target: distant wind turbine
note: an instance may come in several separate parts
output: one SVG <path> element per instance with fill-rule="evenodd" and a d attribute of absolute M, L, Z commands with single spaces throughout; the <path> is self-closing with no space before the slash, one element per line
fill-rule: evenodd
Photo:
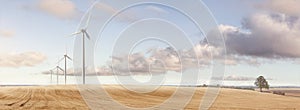
<path fill-rule="evenodd" d="M 67 49 L 66 52 L 62 59 L 61 60 L 60 59 L 58 63 L 62 61 L 63 59 L 65 63 L 64 75 L 65 79 L 65 84 L 66 86 L 67 78 L 67 59 L 71 60 L 72 62 L 72 58 L 67 55 Z"/>
<path fill-rule="evenodd" d="M 87 29 L 91 18 L 91 14 L 89 14 L 86 24 L 86 26 L 79 31 L 72 34 L 71 33 L 72 36 L 80 34 L 82 34 L 83 49 L 83 65 L 82 70 L 83 84 L 85 84 L 85 79 L 86 73 L 84 72 L 86 72 L 85 68 L 86 70 L 85 61 L 85 38 L 86 38 L 90 39 L 90 35 L 87 33 Z"/>
<path fill-rule="evenodd" d="M 59 74 L 59 70 L 63 71 L 64 73 L 64 71 L 61 67 L 57 66 L 56 65 L 57 75 L 57 86 L 58 84 L 59 79 L 58 78 Z"/>

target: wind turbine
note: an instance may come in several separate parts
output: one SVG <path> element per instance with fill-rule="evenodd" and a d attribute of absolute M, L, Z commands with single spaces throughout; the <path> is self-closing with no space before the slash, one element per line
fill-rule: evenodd
<path fill-rule="evenodd" d="M 83 65 L 82 70 L 83 84 L 85 84 L 85 78 L 86 74 L 85 71 L 86 73 L 85 69 L 86 71 L 85 60 L 85 38 L 86 38 L 90 39 L 90 35 L 87 33 L 87 29 L 90 21 L 91 15 L 92 14 L 89 14 L 86 24 L 86 26 L 79 31 L 72 34 L 71 33 L 72 36 L 80 34 L 82 34 L 82 39 L 83 45 L 82 50 L 83 48 Z"/>
<path fill-rule="evenodd" d="M 58 63 L 62 61 L 63 59 L 65 63 L 64 75 L 65 79 L 65 84 L 66 86 L 67 76 L 67 59 L 71 60 L 72 62 L 72 58 L 67 55 L 67 49 L 66 52 L 62 59 L 61 60 L 60 59 Z"/>
<path fill-rule="evenodd" d="M 61 67 L 57 66 L 56 65 L 57 75 L 57 84 L 58 86 L 58 82 L 59 70 L 60 70 L 64 72 L 64 71 Z"/>

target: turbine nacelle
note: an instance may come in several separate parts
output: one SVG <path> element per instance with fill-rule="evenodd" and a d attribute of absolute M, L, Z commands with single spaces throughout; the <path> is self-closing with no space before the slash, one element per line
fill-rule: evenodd
<path fill-rule="evenodd" d="M 80 32 L 85 33 L 87 29 L 81 29 Z"/>

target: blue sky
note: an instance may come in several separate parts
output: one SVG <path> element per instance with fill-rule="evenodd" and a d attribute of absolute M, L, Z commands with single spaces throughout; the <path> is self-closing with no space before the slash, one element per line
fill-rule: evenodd
<path fill-rule="evenodd" d="M 49 76 L 41 73 L 55 67 L 57 62 L 67 50 L 71 57 L 79 58 L 81 54 L 77 56 L 73 54 L 74 42 L 78 44 L 81 40 L 73 37 L 67 36 L 76 31 L 79 26 L 85 25 L 86 17 L 84 14 L 89 8 L 93 4 L 93 0 L 66 0 L 67 2 L 53 6 L 56 0 L 53 3 L 42 0 L 30 0 L 26 1 L 16 0 L 5 0 L 1 2 L 0 13 L 0 60 L 0 84 L 50 84 Z M 238 63 L 232 64 L 227 64 L 224 74 L 227 85 L 253 85 L 252 79 L 260 75 L 267 77 L 270 81 L 271 85 L 300 85 L 300 71 L 297 51 L 291 52 L 286 49 L 279 50 L 274 51 L 276 46 L 268 46 L 268 40 L 266 37 L 266 41 L 261 40 L 264 44 L 258 44 L 261 48 L 265 48 L 277 57 L 270 57 L 269 53 L 263 53 L 260 51 L 245 52 L 233 45 L 228 45 L 228 50 L 233 50 L 229 52 L 233 61 Z M 250 36 L 259 39 L 262 31 L 264 32 L 264 26 L 256 26 L 257 23 L 250 20 L 275 15 L 290 16 L 298 18 L 297 11 L 289 10 L 285 10 L 280 7 L 274 7 L 271 5 L 277 3 L 264 0 L 253 0 L 249 1 L 235 0 L 228 0 L 224 1 L 216 0 L 203 0 L 215 18 L 218 24 L 223 26 L 222 30 L 227 36 L 228 42 L 231 43 L 236 41 L 235 37 L 240 37 L 239 35 Z M 105 37 L 96 43 L 98 48 L 95 52 L 95 60 L 100 61 L 95 65 L 100 66 L 105 65 L 109 59 L 111 49 L 108 49 L 112 41 L 116 39 L 112 37 Z M 135 48 L 134 52 L 146 51 L 152 48 L 166 48 L 165 43 L 153 41 Z M 184 19 L 179 19 L 177 14 L 164 14 L 166 19 L 173 20 L 182 26 L 186 25 L 190 31 L 192 26 L 187 25 Z M 181 74 L 170 70 L 167 74 L 167 84 L 175 84 Z M 97 30 L 92 30 L 102 22 L 102 18 L 97 18 L 97 15 L 94 15 L 89 28 L 93 35 L 99 34 Z M 207 83 L 210 77 L 211 68 L 201 68 L 201 79 L 200 83 Z M 103 17 L 108 16 L 114 13 L 115 9 L 103 4 L 99 8 L 105 11 L 98 16 Z M 298 45 L 293 45 L 297 40 L 294 41 L 278 42 L 284 48 L 292 47 L 297 48 Z M 293 31 L 294 28 L 289 28 L 290 30 L 284 31 L 288 37 L 299 34 Z M 250 64 L 249 60 L 245 60 L 244 56 L 254 59 L 263 59 L 263 61 Z M 190 37 L 194 45 L 204 38 L 198 37 Z M 242 23 L 244 19 L 249 19 L 249 28 L 245 29 Z M 110 82 L 111 76 L 101 76 L 100 79 Z M 119 26 L 126 25 L 130 23 L 122 21 L 113 24 Z M 149 15 L 141 11 L 133 10 L 138 15 L 145 16 Z M 236 44 L 242 48 L 247 46 L 242 43 L 236 42 Z M 164 11 L 171 12 L 165 7 L 156 6 Z M 233 33 L 231 29 L 237 29 L 239 33 L 238 35 Z M 250 31 L 255 35 L 249 35 L 244 31 Z M 74 83 L 75 78 L 73 76 L 69 83 Z M 276 33 L 276 29 L 271 29 L 270 33 Z M 68 66 L 72 69 L 73 64 L 69 62 Z M 274 19 L 273 27 L 278 26 Z M 79 51 L 80 44 L 74 47 Z M 300 22 L 291 22 L 298 26 Z M 195 73 L 190 73 L 189 77 L 193 77 Z M 168 33 L 175 36 L 170 29 Z M 277 37 L 279 38 L 284 37 L 284 34 Z M 132 29 L 140 27 L 138 25 Z M 127 36 L 133 34 L 129 32 Z M 292 42 L 290 45 L 284 44 Z M 58 64 L 63 67 L 63 63 Z M 193 35 L 191 31 L 189 36 Z M 21 60 L 14 60 L 14 58 L 19 59 Z M 143 80 L 142 76 L 138 77 Z M 294 5 L 292 3 L 286 5 Z M 271 16 L 269 20 L 273 20 Z M 115 31 L 119 29 L 113 28 Z M 270 45 L 274 43 L 270 41 Z M 60 8 L 61 11 L 56 11 Z M 284 23 L 277 23 L 284 25 Z M 233 57 L 235 55 L 240 57 Z"/>

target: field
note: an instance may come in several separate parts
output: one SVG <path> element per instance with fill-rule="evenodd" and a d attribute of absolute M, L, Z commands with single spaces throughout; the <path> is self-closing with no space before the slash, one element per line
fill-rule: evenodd
<path fill-rule="evenodd" d="M 162 87 L 157 90 L 150 93 L 138 93 L 127 90 L 120 86 L 112 85 L 107 85 L 102 87 L 105 89 L 90 89 L 94 86 L 88 86 L 82 91 L 85 93 L 90 93 L 88 97 L 85 99 L 82 98 L 76 86 L 43 86 L 21 87 L 0 87 L 0 109 L 81 109 L 89 109 L 88 105 L 84 102 L 87 101 L 90 103 L 96 104 L 97 109 L 121 109 L 120 106 L 115 106 L 112 104 L 117 104 L 122 105 L 133 108 L 145 108 L 154 106 L 158 106 L 166 100 L 170 98 L 176 89 L 176 87 L 172 87 L 168 86 Z M 300 98 L 298 97 L 276 95 L 269 93 L 260 93 L 256 91 L 245 90 L 229 89 L 222 89 L 219 94 L 215 101 L 212 105 L 210 109 L 213 110 L 283 110 L 291 110 L 300 109 Z M 205 92 L 206 88 L 198 88 L 193 96 L 193 97 L 185 107 L 185 109 L 198 109 L 200 103 L 203 96 Z M 180 97 L 175 100 L 170 101 L 171 106 L 159 106 L 162 108 L 151 108 L 154 109 L 175 109 L 179 106 L 178 103 L 185 103 L 182 99 L 189 95 L 189 91 L 193 89 L 187 87 L 179 88 L 185 91 L 179 93 Z M 101 101 L 96 101 L 93 99 L 101 99 Z M 144 89 L 148 87 L 145 87 L 139 88 Z M 296 90 L 293 90 L 295 95 Z M 107 97 L 106 94 L 112 97 Z"/>
<path fill-rule="evenodd" d="M 300 98 L 300 89 L 298 88 L 270 88 L 270 90 L 268 90 L 274 92 L 275 91 L 284 92 L 286 96 L 296 97 Z"/>

